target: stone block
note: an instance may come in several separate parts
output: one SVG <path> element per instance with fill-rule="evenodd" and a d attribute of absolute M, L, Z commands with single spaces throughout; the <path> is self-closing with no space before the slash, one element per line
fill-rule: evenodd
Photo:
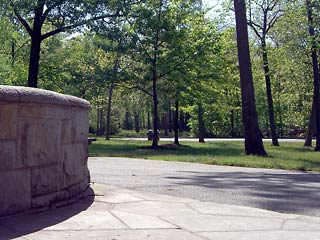
<path fill-rule="evenodd" d="M 72 142 L 72 120 L 70 119 L 63 119 L 61 123 L 62 123 L 61 138 L 62 145 L 63 144 L 71 144 Z"/>
<path fill-rule="evenodd" d="M 31 178 L 32 182 L 31 187 L 31 191 L 32 197 L 38 196 L 45 195 L 56 192 L 59 190 L 59 185 L 61 176 L 61 172 L 60 167 L 57 163 L 57 165 L 33 168 L 31 172 L 32 172 Z"/>
<path fill-rule="evenodd" d="M 20 211 L 29 209 L 31 206 L 31 174 L 29 169 L 20 169 L 18 170 L 1 172 L 0 177 L 0 215 L 12 214 Z"/>
<path fill-rule="evenodd" d="M 20 167 L 19 165 L 16 161 L 16 142 L 11 140 L 11 141 L 4 140 L 0 140 L 0 172 L 4 170 L 9 170 Z"/>
<path fill-rule="evenodd" d="M 0 216 L 26 210 L 30 208 L 47 206 L 60 199 L 67 199 L 84 191 L 88 186 L 89 173 L 87 166 L 88 148 L 87 150 L 88 118 L 89 102 L 75 97 L 39 89 L 22 87 L 0 86 Z"/>
<path fill-rule="evenodd" d="M 57 120 L 49 119 L 21 119 L 18 124 L 19 134 L 17 148 L 18 146 L 17 157 L 17 161 L 26 166 L 40 166 L 52 164 L 60 161 L 61 128 L 61 122 Z"/>
<path fill-rule="evenodd" d="M 0 104 L 0 124 L 1 122 L 0 129 L 0 139 L 13 140 L 15 140 L 17 136 L 17 105 L 15 104 L 9 104 L 3 105 L 5 104 Z"/>
<path fill-rule="evenodd" d="M 89 128 L 89 124 L 88 113 L 86 109 L 75 109 L 73 113 L 74 117 L 73 139 L 74 142 L 78 142 L 80 141 L 87 140 L 88 136 Z"/>
<path fill-rule="evenodd" d="M 72 185 L 80 182 L 87 178 L 87 161 L 88 155 L 87 144 L 83 143 L 79 143 L 75 144 L 62 146 L 62 184 L 63 188 L 67 188 Z"/>
<path fill-rule="evenodd" d="M 19 109 L 19 117 L 22 118 L 29 118 L 56 119 L 65 119 L 72 118 L 72 111 L 68 108 L 56 105 L 45 105 L 38 103 L 22 103 Z"/>

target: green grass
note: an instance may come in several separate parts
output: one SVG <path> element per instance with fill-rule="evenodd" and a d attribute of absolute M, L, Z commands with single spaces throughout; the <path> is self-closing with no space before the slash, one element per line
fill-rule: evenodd
<path fill-rule="evenodd" d="M 209 142 L 202 144 L 195 142 L 181 142 L 182 146 L 174 149 L 152 149 L 140 148 L 144 146 L 150 146 L 152 142 L 142 141 L 134 141 L 116 140 L 106 141 L 100 138 L 89 147 L 89 155 L 93 157 L 120 157 L 139 158 L 155 160 L 193 162 L 207 164 L 234 166 L 250 167 L 257 168 L 268 168 L 294 170 L 311 171 L 320 171 L 320 152 L 314 152 L 312 148 L 303 147 L 303 143 L 280 143 L 280 147 L 271 146 L 270 143 L 264 143 L 268 155 L 267 157 L 247 156 L 244 153 L 244 147 L 242 142 Z M 161 145 L 170 143 L 160 142 Z"/>

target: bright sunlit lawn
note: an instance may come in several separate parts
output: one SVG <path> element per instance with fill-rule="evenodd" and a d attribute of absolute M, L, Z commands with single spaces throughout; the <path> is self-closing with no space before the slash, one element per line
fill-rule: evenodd
<path fill-rule="evenodd" d="M 261 168 L 269 168 L 293 170 L 311 171 L 320 171 L 320 152 L 314 152 L 312 148 L 303 147 L 303 143 L 280 143 L 280 147 L 271 146 L 271 143 L 264 143 L 268 155 L 267 157 L 247 156 L 244 153 L 244 149 L 243 142 L 208 142 L 203 144 L 196 142 L 179 142 L 183 145 L 179 147 L 172 147 L 170 142 L 164 142 L 160 141 L 158 145 L 167 145 L 169 149 L 153 149 L 143 148 L 151 145 L 151 141 L 139 141 L 113 140 L 107 141 L 102 138 L 98 138 L 98 140 L 89 146 L 89 155 L 92 157 L 119 157 L 138 158 L 154 160 L 179 161 L 200 163 L 207 164 Z"/>

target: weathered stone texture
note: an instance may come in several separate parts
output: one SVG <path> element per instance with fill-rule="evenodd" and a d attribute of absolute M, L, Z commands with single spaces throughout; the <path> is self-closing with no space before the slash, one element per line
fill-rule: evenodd
<path fill-rule="evenodd" d="M 13 104 L 9 103 L 7 104 L 0 104 L 0 118 L 1 128 L 0 135 L 0 139 L 12 140 L 16 139 L 17 133 L 17 104 Z"/>
<path fill-rule="evenodd" d="M 0 140 L 0 156 L 1 160 L 0 169 L 0 175 L 2 170 L 8 171 L 9 170 L 16 168 L 18 165 L 16 161 L 16 142 L 12 140 L 8 141 L 9 140 Z"/>
<path fill-rule="evenodd" d="M 40 207 L 47 206 L 58 200 L 64 200 L 78 194 L 88 186 L 89 175 L 87 166 L 88 150 L 87 146 L 88 120 L 88 110 L 90 106 L 88 102 L 78 98 L 42 90 L 19 87 L 0 86 L 0 206 L 0 216 L 26 210 L 32 207 Z"/>
<path fill-rule="evenodd" d="M 32 197 L 35 197 L 41 195 L 45 195 L 51 193 L 57 192 L 59 189 L 61 174 L 60 168 L 57 164 L 52 166 L 48 166 L 39 168 L 34 168 L 32 169 L 31 182 L 31 193 Z"/>
<path fill-rule="evenodd" d="M 28 166 L 40 166 L 54 163 L 59 161 L 61 145 L 60 141 L 61 127 L 61 121 L 48 119 L 20 119 L 19 121 L 18 154 L 18 159 L 23 165 Z"/>
<path fill-rule="evenodd" d="M 63 188 L 64 188 L 71 184 L 75 184 L 80 182 L 83 180 L 83 176 L 87 174 L 86 173 L 87 168 L 86 168 L 88 155 L 87 154 L 88 150 L 87 149 L 87 143 L 77 143 L 79 144 L 67 145 L 63 146 L 62 150 L 63 154 L 63 165 L 62 169 L 63 175 L 63 182 L 62 184 Z M 72 159 L 78 159 L 78 162 L 72 161 Z"/>
<path fill-rule="evenodd" d="M 88 128 L 88 123 L 89 119 L 88 118 L 88 114 L 84 111 L 77 111 L 75 108 L 74 113 L 74 130 L 77 130 L 75 131 L 74 132 L 74 139 L 72 139 L 76 142 L 83 141 L 84 138 L 87 138 Z"/>
<path fill-rule="evenodd" d="M 24 170 L 4 171 L 0 172 L 0 215 L 14 213 L 28 209 L 31 207 L 31 174 L 30 170 L 26 169 Z"/>

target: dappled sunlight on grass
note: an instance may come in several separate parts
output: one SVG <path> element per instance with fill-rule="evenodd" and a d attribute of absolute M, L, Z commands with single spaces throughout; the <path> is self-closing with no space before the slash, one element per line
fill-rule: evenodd
<path fill-rule="evenodd" d="M 178 147 L 161 148 L 157 149 L 146 148 L 146 146 L 150 146 L 152 142 L 144 141 L 138 141 L 116 140 L 105 141 L 104 139 L 100 139 L 89 146 L 90 156 L 101 157 L 121 157 L 138 158 L 155 160 L 178 161 L 191 162 L 209 164 L 247 167 L 264 168 L 270 168 L 294 170 L 301 170 L 305 171 L 312 170 L 320 171 L 320 154 L 311 148 L 302 147 L 302 143 L 281 143 L 281 147 L 276 147 L 265 144 L 268 157 L 248 156 L 244 155 L 244 147 L 242 142 L 210 142 L 206 143 L 190 142 L 181 142 L 182 145 Z M 166 145 L 171 144 L 170 142 L 160 142 L 160 145 Z"/>

